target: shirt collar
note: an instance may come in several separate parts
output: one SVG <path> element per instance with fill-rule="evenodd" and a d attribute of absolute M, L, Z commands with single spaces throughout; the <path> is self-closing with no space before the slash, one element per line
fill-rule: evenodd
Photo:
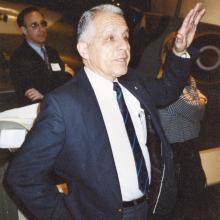
<path fill-rule="evenodd" d="M 29 41 L 27 41 L 27 42 L 31 48 L 33 48 L 43 59 L 43 53 L 42 55 L 41 47 L 40 47 L 33 43 Z M 45 46 L 42 47 L 45 48 Z"/>
<path fill-rule="evenodd" d="M 113 91 L 113 82 L 94 72 L 90 69 L 88 67 L 84 66 L 84 69 L 88 78 L 89 78 L 89 80 L 93 88 L 97 90 L 101 90 L 102 88 L 103 92 L 106 91 Z M 114 80 L 117 81 L 117 80 L 118 79 Z"/>

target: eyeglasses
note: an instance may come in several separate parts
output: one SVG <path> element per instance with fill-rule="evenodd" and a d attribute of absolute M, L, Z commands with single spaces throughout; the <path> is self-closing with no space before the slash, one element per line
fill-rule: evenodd
<path fill-rule="evenodd" d="M 40 23 L 36 22 L 34 22 L 29 25 L 25 25 L 25 27 L 29 27 L 33 29 L 34 30 L 38 29 L 40 27 L 46 28 L 48 24 L 46 20 L 42 20 Z"/>

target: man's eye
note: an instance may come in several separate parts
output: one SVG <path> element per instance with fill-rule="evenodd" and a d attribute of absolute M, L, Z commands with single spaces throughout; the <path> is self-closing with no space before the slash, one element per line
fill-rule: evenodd
<path fill-rule="evenodd" d="M 112 36 L 108 36 L 107 39 L 109 41 L 113 41 L 114 39 L 115 38 L 111 35 Z"/>
<path fill-rule="evenodd" d="M 129 36 L 124 36 L 124 40 L 129 41 Z"/>

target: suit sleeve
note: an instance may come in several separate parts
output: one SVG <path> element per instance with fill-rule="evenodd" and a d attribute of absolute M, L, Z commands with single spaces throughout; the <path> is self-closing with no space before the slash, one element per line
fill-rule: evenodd
<path fill-rule="evenodd" d="M 19 97 L 23 99 L 26 91 L 27 90 L 33 87 L 32 80 L 31 82 L 29 74 L 32 68 L 31 63 L 26 60 L 25 60 L 16 54 L 13 54 L 10 60 L 10 73 L 13 84 L 15 87 L 15 89 Z"/>
<path fill-rule="evenodd" d="M 63 219 L 67 220 L 71 219 L 75 219 L 70 213 L 66 205 L 65 200 L 69 197 L 59 193 L 52 177 L 58 155 L 62 149 L 65 135 L 65 126 L 61 112 L 55 100 L 48 96 L 42 104 L 42 110 L 35 124 L 29 133 L 25 141 L 9 165 L 8 169 L 5 176 L 5 184 L 7 187 L 9 192 L 14 195 L 14 199 L 23 207 L 36 218 L 42 220 L 48 220 Z"/>
<path fill-rule="evenodd" d="M 187 80 L 189 76 L 190 72 L 191 66 L 198 54 L 197 50 L 193 48 L 192 48 L 188 51 L 191 57 L 190 59 L 186 58 L 182 58 L 175 55 L 171 52 L 169 54 L 164 66 L 164 73 L 162 78 L 158 80 L 152 79 L 146 79 L 142 80 L 143 84 L 152 98 L 157 107 L 163 107 L 168 105 L 178 99 L 184 87 L 187 83 Z"/>

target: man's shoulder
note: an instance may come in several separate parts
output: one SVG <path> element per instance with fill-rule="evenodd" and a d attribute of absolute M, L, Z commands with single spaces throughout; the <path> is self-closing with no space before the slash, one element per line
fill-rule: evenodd
<path fill-rule="evenodd" d="M 130 67 L 129 67 L 126 74 L 120 77 L 120 81 L 125 82 L 136 83 L 141 84 L 141 80 L 142 81 L 140 77 L 139 76 L 139 75 L 136 70 Z"/>
<path fill-rule="evenodd" d="M 54 62 L 63 63 L 63 62 L 60 56 L 58 51 L 54 48 L 50 46 L 46 45 L 45 44 L 45 49 L 46 47 L 47 54 L 51 62 Z"/>
<path fill-rule="evenodd" d="M 70 91 L 70 90 L 73 91 L 75 90 L 75 92 L 80 89 L 81 90 L 85 83 L 85 82 L 86 81 L 82 80 L 82 76 L 81 75 L 83 74 L 82 71 L 79 71 L 77 74 L 65 83 L 54 90 L 53 89 L 52 93 L 57 94 L 64 93 Z"/>
<path fill-rule="evenodd" d="M 27 55 L 25 54 L 29 54 L 31 50 L 31 47 L 25 42 L 22 43 L 16 48 L 12 54 L 12 57 L 16 57 L 15 56 L 18 58 L 25 56 Z"/>
<path fill-rule="evenodd" d="M 54 55 L 54 53 L 58 54 L 58 51 L 54 48 L 48 45 L 45 46 L 47 53 L 53 53 Z"/>

